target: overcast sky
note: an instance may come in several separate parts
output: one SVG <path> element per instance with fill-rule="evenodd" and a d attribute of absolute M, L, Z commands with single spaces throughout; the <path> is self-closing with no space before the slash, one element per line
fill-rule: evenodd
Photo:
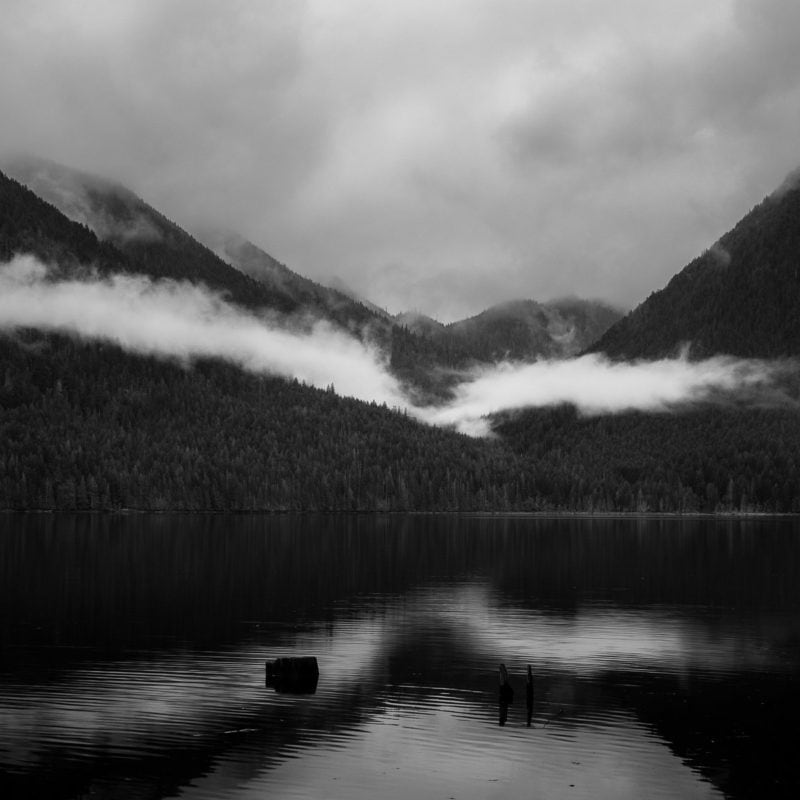
<path fill-rule="evenodd" d="M 389 310 L 417 309 L 449 321 L 510 298 L 598 297 L 627 308 L 641 301 L 723 233 L 800 163 L 800 4 L 795 0 L 293 0 L 0 0 L 0 149 L 21 149 L 120 180 L 184 227 L 212 223 L 234 228 L 300 273 L 326 282 L 337 277 Z"/>

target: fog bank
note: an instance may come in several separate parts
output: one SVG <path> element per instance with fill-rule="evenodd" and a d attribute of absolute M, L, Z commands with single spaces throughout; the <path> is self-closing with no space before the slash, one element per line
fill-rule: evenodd
<path fill-rule="evenodd" d="M 19 256 L 0 268 L 0 329 L 30 327 L 111 342 L 128 351 L 189 362 L 200 357 L 219 357 L 252 372 L 295 378 L 322 389 L 333 383 L 339 395 L 394 405 L 405 402 L 397 381 L 389 374 L 378 351 L 320 321 L 307 334 L 278 327 L 274 319 L 260 317 L 232 305 L 203 286 L 166 280 L 153 281 L 143 276 L 115 275 L 111 277 L 49 281 L 47 268 L 31 256 Z"/>
<path fill-rule="evenodd" d="M 308 332 L 288 331 L 275 317 L 261 316 L 237 307 L 203 286 L 131 275 L 54 280 L 47 267 L 31 256 L 18 256 L 0 267 L 0 331 L 28 327 L 113 343 L 130 352 L 178 360 L 188 364 L 200 357 L 220 358 L 249 371 L 298 379 L 321 389 L 333 384 L 338 394 L 407 410 L 410 415 L 428 424 L 449 427 L 477 437 L 490 434 L 489 415 L 505 411 L 571 404 L 584 414 L 669 410 L 686 403 L 710 398 L 715 393 L 767 388 L 787 364 L 719 357 L 693 363 L 683 358 L 646 362 L 612 362 L 596 354 L 568 360 L 494 364 L 465 374 L 448 403 L 423 407 L 414 406 L 389 370 L 387 359 L 374 348 L 324 322 L 316 322 Z"/>
<path fill-rule="evenodd" d="M 694 362 L 682 358 L 645 362 L 612 362 L 603 356 L 593 354 L 567 360 L 538 362 L 529 364 L 503 363 L 480 370 L 457 387 L 455 400 L 440 408 L 425 410 L 423 418 L 430 424 L 452 426 L 471 435 L 482 436 L 491 432 L 487 416 L 498 412 L 570 404 L 586 415 L 614 413 L 634 410 L 655 412 L 672 409 L 684 403 L 704 400 L 719 392 L 735 392 L 769 385 L 786 364 L 720 357 Z"/>

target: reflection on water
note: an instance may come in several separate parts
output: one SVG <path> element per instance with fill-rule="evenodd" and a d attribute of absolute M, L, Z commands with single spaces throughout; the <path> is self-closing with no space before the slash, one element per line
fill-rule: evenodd
<path fill-rule="evenodd" d="M 793 769 L 793 736 L 784 736 L 784 723 L 800 713 L 800 543 L 796 521 L 620 520 L 447 517 L 25 517 L 0 518 L 0 789 L 5 797 L 407 797 L 795 797 L 800 783 Z M 284 693 L 265 683 L 265 661 L 284 656 L 317 656 L 320 673 L 314 694 Z M 502 703 L 500 664 L 505 664 L 513 700 Z"/>

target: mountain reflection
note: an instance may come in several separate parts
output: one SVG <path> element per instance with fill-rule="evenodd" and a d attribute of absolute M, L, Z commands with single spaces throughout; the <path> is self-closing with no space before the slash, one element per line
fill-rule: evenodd
<path fill-rule="evenodd" d="M 340 751 L 377 725 L 383 736 L 402 736 L 381 726 L 394 715 L 401 730 L 439 710 L 461 720 L 462 730 L 448 730 L 452 743 L 438 742 L 448 759 L 474 745 L 476 757 L 522 757 L 527 664 L 536 680 L 532 725 L 551 744 L 582 741 L 585 730 L 601 732 L 604 749 L 624 761 L 634 736 L 651 741 L 643 758 L 673 764 L 655 753 L 662 746 L 731 796 L 750 797 L 769 769 L 771 796 L 778 796 L 795 781 L 777 720 L 798 711 L 798 590 L 793 580 L 800 553 L 792 523 L 767 520 L 754 523 L 456 518 L 164 517 L 4 518 L 0 524 L 3 662 L 0 689 L 0 762 L 11 797 L 44 785 L 53 796 L 71 797 L 132 775 L 151 796 L 225 773 L 281 791 L 275 780 L 292 754 L 327 762 L 324 752 Z M 264 687 L 264 661 L 284 655 L 316 655 L 321 669 L 317 694 L 303 697 L 276 694 Z M 503 730 L 513 738 L 496 742 L 498 664 L 506 664 L 514 694 Z M 423 728 L 402 746 L 415 750 L 431 731 Z M 636 774 L 649 774 L 644 761 Z"/>

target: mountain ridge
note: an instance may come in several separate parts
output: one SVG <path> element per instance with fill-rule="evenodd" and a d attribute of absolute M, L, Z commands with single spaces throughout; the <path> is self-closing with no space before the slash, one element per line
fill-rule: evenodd
<path fill-rule="evenodd" d="M 637 359 L 675 356 L 686 347 L 692 359 L 721 354 L 751 358 L 778 358 L 800 355 L 800 238 L 800 173 L 798 169 L 705 251 L 672 277 L 662 289 L 652 293 L 645 301 L 609 329 L 589 348 L 588 352 L 603 352 L 613 358 Z"/>
<path fill-rule="evenodd" d="M 321 316 L 329 317 L 344 328 L 357 333 L 366 326 L 385 328 L 386 318 L 375 313 L 374 309 L 342 292 L 314 281 L 299 274 L 244 237 L 234 231 L 206 227 L 195 232 L 196 238 L 222 260 L 273 291 L 282 293 L 292 298 L 299 306 Z"/>
<path fill-rule="evenodd" d="M 610 305 L 595 301 L 572 298 L 542 303 L 532 300 L 512 300 L 492 306 L 472 317 L 445 325 L 445 331 L 459 338 L 473 342 L 472 349 L 482 353 L 484 361 L 525 360 L 526 353 L 535 351 L 548 358 L 563 358 L 578 354 L 621 317 L 621 313 Z"/>
<path fill-rule="evenodd" d="M 338 288 L 329 287 L 302 276 L 238 233 L 212 228 L 197 230 L 194 236 L 119 183 L 37 157 L 19 156 L 0 162 L 9 174 L 70 218 L 92 230 L 100 241 L 112 243 L 147 275 L 203 282 L 211 288 L 227 292 L 233 301 L 248 308 L 267 307 L 284 315 L 327 319 L 351 333 L 374 342 L 389 355 L 400 374 L 411 383 L 432 385 L 413 364 L 423 369 L 466 369 L 476 362 L 491 363 L 504 359 L 527 360 L 574 355 L 620 316 L 606 304 L 579 300 L 538 303 L 532 300 L 513 300 L 491 307 L 475 317 L 445 325 L 429 317 L 407 312 L 392 316 L 375 305 Z M 536 307 L 542 313 L 522 313 L 519 309 Z M 286 324 L 303 324 L 299 318 Z"/>
<path fill-rule="evenodd" d="M 228 295 L 234 303 L 250 309 L 267 307 L 288 315 L 298 307 L 291 298 L 278 291 L 269 293 L 261 284 L 223 261 L 178 225 L 126 188 L 116 183 L 45 160 L 29 157 L 0 165 L 9 177 L 58 210 L 66 217 L 92 231 L 98 241 L 109 244 L 126 257 L 132 269 L 155 279 L 164 278 L 203 283 L 211 289 Z"/>

